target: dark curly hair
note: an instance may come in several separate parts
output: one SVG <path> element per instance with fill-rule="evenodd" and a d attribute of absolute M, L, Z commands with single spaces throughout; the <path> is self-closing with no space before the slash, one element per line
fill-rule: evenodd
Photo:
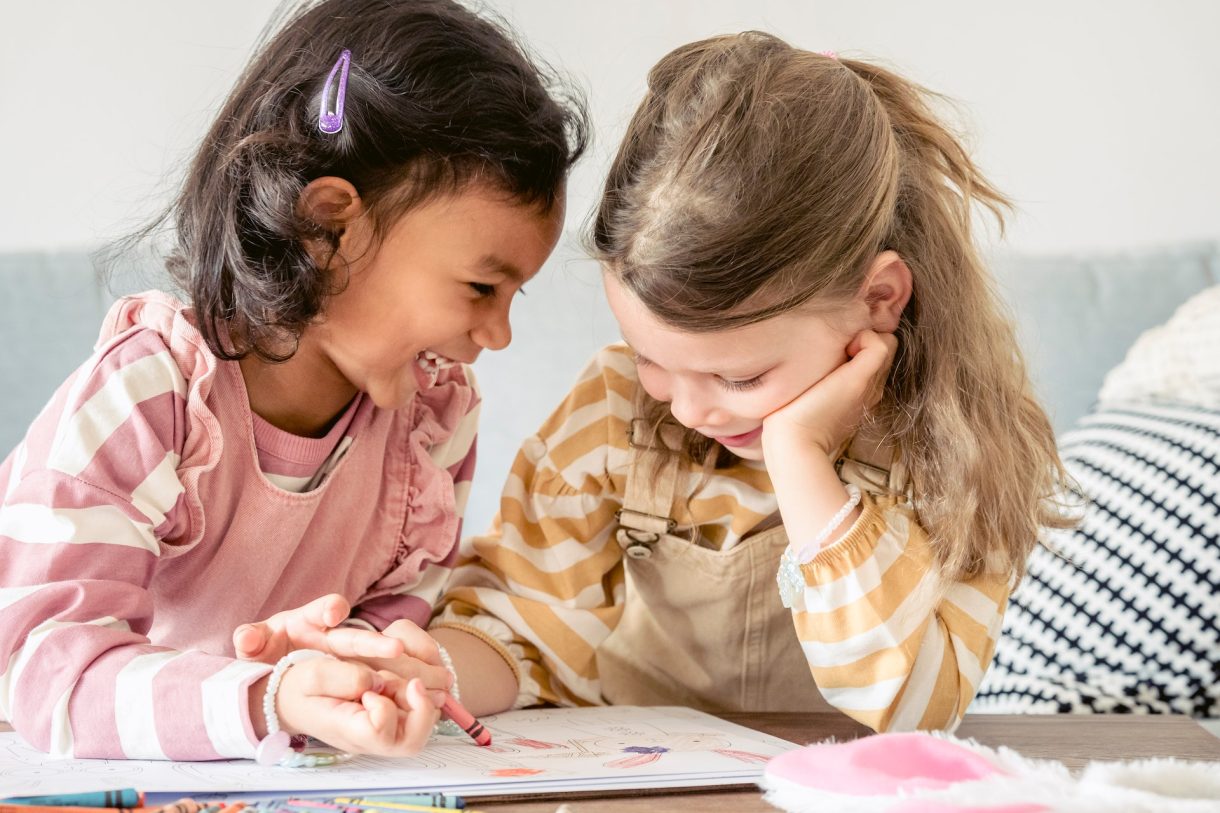
<path fill-rule="evenodd" d="M 475 181 L 497 185 L 514 201 L 549 211 L 560 193 L 569 169 L 587 147 L 588 115 L 580 95 L 561 87 L 521 49 L 507 30 L 450 0 L 327 0 L 301 9 L 259 51 L 233 89 L 195 155 L 178 196 L 143 236 L 172 220 L 176 240 L 165 262 L 169 273 L 189 299 L 202 335 L 217 357 L 233 360 L 253 354 L 272 362 L 289 358 L 296 340 L 342 283 L 310 257 L 305 241 L 321 241 L 335 252 L 340 235 L 296 212 L 299 193 L 312 179 L 333 174 L 355 185 L 379 236 L 409 208 Z M 325 81 L 344 48 L 352 53 L 342 130 L 334 135 L 319 132 L 319 110 Z"/>

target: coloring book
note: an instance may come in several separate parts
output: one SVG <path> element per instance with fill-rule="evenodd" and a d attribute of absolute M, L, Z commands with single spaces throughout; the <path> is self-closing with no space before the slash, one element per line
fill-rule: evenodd
<path fill-rule="evenodd" d="M 441 791 L 469 796 L 712 786 L 755 783 L 769 758 L 797 747 L 791 743 L 685 707 L 614 707 L 520 710 L 480 719 L 493 735 L 491 747 L 480 747 L 468 738 L 434 735 L 422 753 L 410 758 L 357 757 L 338 765 L 310 769 L 262 767 L 250 760 L 207 762 L 169 762 L 126 760 L 56 760 L 28 746 L 13 732 L 0 733 L 0 796 L 90 791 L 125 786 L 149 793 L 149 804 L 189 795 L 202 799 L 213 793 L 234 800 L 293 794 L 325 795 L 324 791 Z"/>

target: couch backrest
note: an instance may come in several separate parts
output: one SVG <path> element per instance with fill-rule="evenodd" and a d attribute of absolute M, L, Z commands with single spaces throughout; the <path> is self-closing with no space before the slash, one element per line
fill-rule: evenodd
<path fill-rule="evenodd" d="M 0 347 L 0 425 L 0 456 L 5 456 L 20 440 L 27 426 L 61 382 L 86 358 L 95 340 L 110 297 L 94 277 L 88 253 L 49 253 L 0 254 Z"/>
<path fill-rule="evenodd" d="M 1012 311 L 1033 382 L 1054 423 L 1057 433 L 1062 434 L 1092 407 L 1106 373 L 1121 360 L 1140 333 L 1167 320 L 1182 303 L 1201 290 L 1220 283 L 1220 243 L 1202 242 L 1135 252 L 1064 255 L 999 255 L 992 260 L 998 288 Z"/>

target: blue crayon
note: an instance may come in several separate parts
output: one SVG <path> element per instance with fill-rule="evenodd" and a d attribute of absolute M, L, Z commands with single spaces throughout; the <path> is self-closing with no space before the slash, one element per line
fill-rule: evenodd
<path fill-rule="evenodd" d="M 0 799 L 0 803 L 50 807 L 134 808 L 142 805 L 143 795 L 134 789 L 120 789 L 120 790 L 19 797 Z"/>

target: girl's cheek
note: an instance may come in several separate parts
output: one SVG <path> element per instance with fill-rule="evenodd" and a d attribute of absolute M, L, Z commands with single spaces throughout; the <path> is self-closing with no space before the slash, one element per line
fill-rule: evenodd
<path fill-rule="evenodd" d="M 803 393 L 803 389 L 764 384 L 756 390 L 734 394 L 731 405 L 734 412 L 745 419 L 761 420 L 790 403 Z"/>
<path fill-rule="evenodd" d="M 662 402 L 668 402 L 670 398 L 668 387 L 665 381 L 665 376 L 655 371 L 642 366 L 637 368 L 638 377 L 641 385 L 649 396 L 655 400 Z"/>
<path fill-rule="evenodd" d="M 769 394 L 760 392 L 759 393 L 739 394 L 733 399 L 733 411 L 740 417 L 753 420 L 761 420 L 784 405 L 784 402 L 773 393 Z"/>

